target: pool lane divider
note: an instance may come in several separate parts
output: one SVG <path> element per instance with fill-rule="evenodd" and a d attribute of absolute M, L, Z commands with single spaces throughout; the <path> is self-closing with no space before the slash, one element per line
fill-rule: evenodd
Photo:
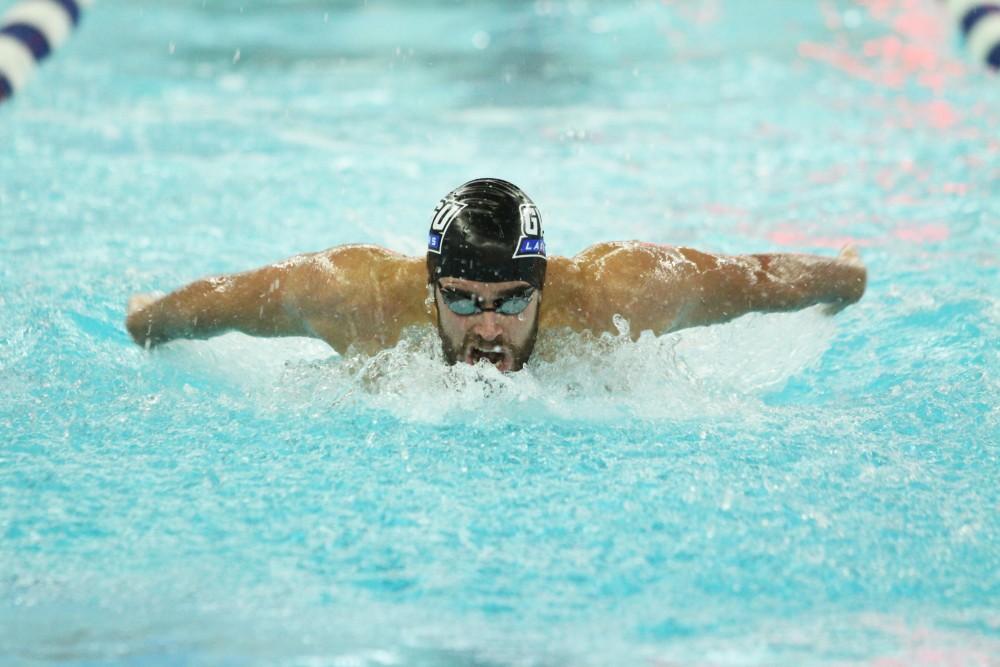
<path fill-rule="evenodd" d="M 1000 0 L 944 0 L 953 19 L 957 24 L 967 48 L 974 59 L 995 71 L 1000 71 Z"/>
<path fill-rule="evenodd" d="M 79 23 L 82 9 L 92 4 L 94 0 L 20 0 L 0 17 L 0 104 L 25 85 L 40 61 L 46 58 L 64 42 Z"/>

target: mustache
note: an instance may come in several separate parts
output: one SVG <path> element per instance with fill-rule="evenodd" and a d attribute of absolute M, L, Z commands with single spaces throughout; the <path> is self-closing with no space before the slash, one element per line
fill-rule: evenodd
<path fill-rule="evenodd" d="M 504 347 L 516 351 L 518 349 L 503 337 L 499 337 L 492 340 L 488 340 L 476 335 L 468 335 L 463 342 L 463 349 L 467 349 L 470 347 L 475 347 L 483 349 L 491 349 L 497 346 Z"/>
<path fill-rule="evenodd" d="M 462 339 L 453 339 L 448 336 L 441 324 L 440 312 L 437 318 L 437 327 L 442 350 L 445 360 L 450 364 L 462 363 L 470 347 L 478 347 L 488 350 L 499 345 L 509 354 L 512 360 L 512 370 L 518 370 L 527 362 L 533 351 L 535 344 L 538 330 L 539 318 L 535 317 L 528 335 L 525 341 L 519 345 L 512 342 L 504 331 L 497 338 L 487 341 L 481 336 L 470 331 L 466 331 Z"/>

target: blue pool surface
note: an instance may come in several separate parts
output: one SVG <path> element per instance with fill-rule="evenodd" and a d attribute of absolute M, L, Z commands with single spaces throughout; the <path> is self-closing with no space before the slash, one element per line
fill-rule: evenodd
<path fill-rule="evenodd" d="M 1000 80 L 967 60 L 945 15 L 931 0 L 535 2 L 106 0 L 87 11 L 79 31 L 0 112 L 0 665 L 664 666 L 669 665 L 997 665 L 1000 654 L 1000 297 Z M 415 331 L 397 347 L 373 358 L 341 358 L 318 341 L 228 335 L 209 341 L 180 341 L 149 353 L 133 345 L 123 327 L 125 302 L 132 292 L 167 291 L 204 275 L 237 271 L 342 243 L 364 241 L 419 255 L 436 199 L 469 178 L 491 175 L 517 182 L 540 205 L 552 253 L 570 255 L 602 239 L 639 239 L 724 253 L 807 252 L 830 255 L 854 242 L 869 268 L 868 294 L 833 319 L 816 310 L 767 315 L 661 336 L 545 339 L 565 354 L 508 377 L 484 368 L 443 366 L 433 332 Z"/>

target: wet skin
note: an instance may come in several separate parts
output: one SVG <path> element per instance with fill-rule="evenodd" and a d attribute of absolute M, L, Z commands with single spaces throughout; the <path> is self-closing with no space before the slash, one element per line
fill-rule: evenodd
<path fill-rule="evenodd" d="M 539 309 L 541 294 L 537 289 L 532 295 L 528 307 L 518 315 L 507 315 L 491 310 L 485 310 L 481 313 L 465 316 L 455 314 L 444 303 L 441 294 L 441 288 L 455 290 L 475 296 L 480 303 L 489 304 L 503 297 L 523 291 L 529 284 L 522 281 L 491 283 L 473 281 L 457 278 L 446 277 L 428 287 L 433 290 L 439 332 L 445 356 L 449 363 L 475 364 L 483 360 L 496 366 L 498 370 L 506 372 L 519 370 L 531 355 L 537 333 Z"/>
<path fill-rule="evenodd" d="M 749 312 L 791 311 L 822 303 L 831 314 L 862 298 L 868 272 L 853 248 L 846 248 L 836 257 L 784 254 L 723 256 L 682 248 L 633 241 L 599 243 L 572 257 L 549 256 L 543 305 L 538 291 L 521 317 L 486 312 L 464 318 L 448 311 L 435 285 L 431 294 L 424 257 L 409 257 L 374 246 L 342 246 L 299 256 L 250 271 L 198 280 L 164 296 L 136 293 L 128 303 L 126 327 L 137 344 L 150 347 L 179 338 L 208 338 L 231 330 L 258 336 L 307 336 L 323 340 L 341 354 L 357 353 L 372 354 L 397 344 L 406 327 L 438 326 L 445 352 L 452 362 L 486 360 L 515 371 L 531 353 L 535 330 L 566 330 L 616 333 L 615 317 L 628 319 L 633 338 L 647 330 L 659 334 L 683 328 L 725 322 Z M 468 283 L 464 287 L 489 303 L 511 288 L 523 288 L 527 283 Z M 457 279 L 440 278 L 443 284 L 463 282 Z"/>

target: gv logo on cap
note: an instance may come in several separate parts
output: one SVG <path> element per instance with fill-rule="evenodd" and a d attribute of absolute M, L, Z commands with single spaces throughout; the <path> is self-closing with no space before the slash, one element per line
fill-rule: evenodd
<path fill-rule="evenodd" d="M 540 216 L 537 208 L 532 204 L 522 204 L 520 207 L 521 235 L 516 249 L 513 258 L 526 257 L 535 257 L 546 258 L 545 245 L 542 236 L 542 228 Z"/>
<path fill-rule="evenodd" d="M 435 209 L 428 240 L 428 251 L 440 254 L 443 237 L 451 223 L 468 204 L 445 198 L 441 200 Z"/>

